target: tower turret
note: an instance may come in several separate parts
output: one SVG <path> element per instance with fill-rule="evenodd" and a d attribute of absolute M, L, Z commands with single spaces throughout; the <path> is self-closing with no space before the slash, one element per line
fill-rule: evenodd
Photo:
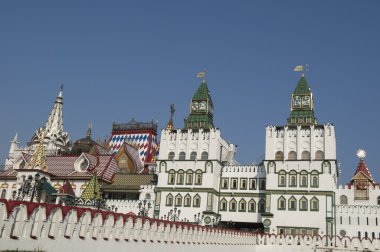
<path fill-rule="evenodd" d="M 309 86 L 303 74 L 301 77 L 292 95 L 291 106 L 291 113 L 289 118 L 287 119 L 288 125 L 317 125 L 317 121 L 314 115 L 314 105 L 313 96 Z"/>
<path fill-rule="evenodd" d="M 214 128 L 213 119 L 213 112 L 214 108 L 209 89 L 205 80 L 203 80 L 195 93 L 192 98 L 190 106 L 190 112 L 189 116 L 185 120 L 185 129 L 207 129 Z"/>

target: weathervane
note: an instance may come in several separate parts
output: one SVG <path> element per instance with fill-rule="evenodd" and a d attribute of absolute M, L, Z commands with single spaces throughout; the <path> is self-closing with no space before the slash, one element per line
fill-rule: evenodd
<path fill-rule="evenodd" d="M 170 104 L 170 108 L 171 118 L 170 116 L 171 120 L 173 120 L 173 117 L 175 110 L 174 104 Z"/>
<path fill-rule="evenodd" d="M 294 69 L 295 72 L 302 72 L 301 75 L 302 76 L 306 75 L 305 74 L 308 70 L 309 65 L 308 64 L 305 64 L 301 65 L 297 65 Z"/>
<path fill-rule="evenodd" d="M 197 74 L 197 78 L 201 78 L 204 82 L 206 80 L 207 74 L 207 69 L 204 69 L 204 70 L 200 72 Z"/>
<path fill-rule="evenodd" d="M 364 160 L 365 156 L 366 158 L 366 154 L 365 150 L 361 149 L 359 149 L 356 154 L 357 154 L 358 157 L 362 160 Z"/>

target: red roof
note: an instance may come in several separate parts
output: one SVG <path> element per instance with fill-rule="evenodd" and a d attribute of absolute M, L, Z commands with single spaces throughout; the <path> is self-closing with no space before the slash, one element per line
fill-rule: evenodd
<path fill-rule="evenodd" d="M 353 179 L 358 173 L 362 173 L 363 174 L 369 179 L 371 183 L 375 183 L 375 182 L 372 176 L 363 159 L 360 159 L 360 160 L 354 175 L 352 179 L 353 181 Z"/>

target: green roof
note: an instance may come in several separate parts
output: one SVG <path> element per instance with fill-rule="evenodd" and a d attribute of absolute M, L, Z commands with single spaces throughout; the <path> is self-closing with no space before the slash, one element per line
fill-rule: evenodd
<path fill-rule="evenodd" d="M 293 93 L 294 94 L 310 94 L 311 92 L 310 88 L 304 76 L 301 76 L 301 77 Z"/>

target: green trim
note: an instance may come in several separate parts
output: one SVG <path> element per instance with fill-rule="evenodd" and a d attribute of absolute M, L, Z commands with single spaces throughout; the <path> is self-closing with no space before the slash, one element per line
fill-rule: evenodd
<path fill-rule="evenodd" d="M 221 189 L 229 189 L 229 178 L 222 178 Z M 227 185 L 225 188 L 224 183 L 226 181 L 227 181 Z"/>
<path fill-rule="evenodd" d="M 249 178 L 249 190 L 256 190 L 257 188 L 257 179 L 255 178 Z M 252 185 L 252 181 L 255 181 L 255 185 L 253 188 Z"/>
<path fill-rule="evenodd" d="M 248 212 L 256 212 L 256 201 L 254 199 L 250 199 L 252 200 L 249 200 L 248 205 Z M 251 203 L 254 203 L 254 205 L 253 209 L 250 210 Z"/>
<path fill-rule="evenodd" d="M 295 191 L 289 190 L 267 190 L 267 193 L 276 194 L 294 195 L 307 195 L 328 196 L 326 195 L 330 196 L 333 195 L 334 192 L 332 191 L 318 191 L 300 190 L 293 190 Z"/>
<path fill-rule="evenodd" d="M 219 192 L 211 188 L 206 188 L 198 187 L 200 188 L 193 187 L 195 188 L 179 187 L 159 187 L 161 188 L 156 188 L 156 192 L 198 192 L 196 193 L 202 192 L 206 192 L 212 193 L 218 196 Z"/>
<path fill-rule="evenodd" d="M 264 193 L 249 193 L 251 192 L 243 193 L 227 192 L 221 192 L 220 195 L 224 197 L 265 197 L 266 194 Z"/>
<path fill-rule="evenodd" d="M 299 201 L 299 211 L 308 211 L 308 201 L 306 197 L 301 197 L 301 199 Z M 302 205 L 301 203 L 306 201 L 306 206 L 305 210 L 303 207 L 302 209 Z"/>
<path fill-rule="evenodd" d="M 230 185 L 230 189 L 233 190 L 238 190 L 239 185 L 238 180 L 239 182 L 239 178 L 237 177 L 232 177 L 234 178 L 230 178 L 231 182 Z M 233 180 L 236 180 L 236 187 L 233 187 Z"/>
<path fill-rule="evenodd" d="M 240 188 L 239 186 L 240 190 L 247 190 L 247 178 L 240 178 Z M 245 181 L 245 186 L 243 189 L 242 184 L 243 184 L 242 181 Z"/>
<path fill-rule="evenodd" d="M 286 210 L 286 201 L 285 197 L 282 196 L 278 198 L 277 203 L 277 210 Z M 280 205 L 280 200 L 283 200 L 284 204 L 284 207 L 280 207 L 281 203 Z"/>

